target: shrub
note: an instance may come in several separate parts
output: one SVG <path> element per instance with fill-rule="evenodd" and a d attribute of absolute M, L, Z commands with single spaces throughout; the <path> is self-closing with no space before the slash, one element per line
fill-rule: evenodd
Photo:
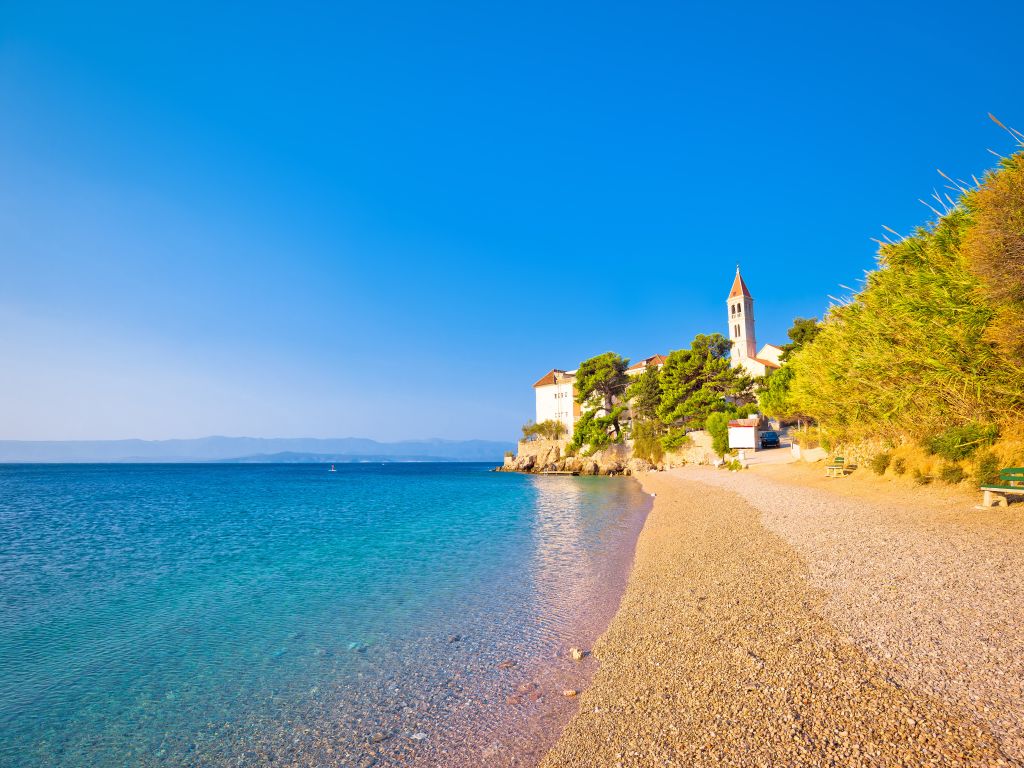
<path fill-rule="evenodd" d="M 878 475 L 884 475 L 892 460 L 892 453 L 884 452 L 875 456 L 869 461 L 869 465 L 874 472 Z"/>
<path fill-rule="evenodd" d="M 905 458 L 901 457 L 897 457 L 893 462 L 893 470 L 895 474 L 901 476 L 905 474 L 907 470 L 907 463 Z"/>
<path fill-rule="evenodd" d="M 955 485 L 963 481 L 966 477 L 966 472 L 959 464 L 953 463 L 943 464 L 939 474 L 941 480 L 946 483 L 951 485 Z"/>
<path fill-rule="evenodd" d="M 968 424 L 951 428 L 940 434 L 929 438 L 922 442 L 929 453 L 938 455 L 952 462 L 967 458 L 983 445 L 990 445 L 998 436 L 998 428 L 994 425 L 986 425 L 975 423 Z"/>
<path fill-rule="evenodd" d="M 817 448 L 820 444 L 820 435 L 817 427 L 806 426 L 806 427 L 791 431 L 791 438 L 803 449 L 810 449 Z"/>
<path fill-rule="evenodd" d="M 707 417 L 706 424 L 706 428 L 708 432 L 712 437 L 712 447 L 715 452 L 724 457 L 729 450 L 728 433 L 728 423 L 730 419 L 729 415 L 725 413 L 712 413 Z"/>
<path fill-rule="evenodd" d="M 507 458 L 509 458 L 514 457 L 515 453 L 511 450 L 506 450 L 503 455 Z"/>
<path fill-rule="evenodd" d="M 1024 368 L 1020 365 L 1024 333 L 1024 152 L 1018 151 L 959 201 L 950 199 L 937 220 L 880 247 L 878 268 L 868 273 L 861 289 L 829 310 L 819 335 L 792 355 L 791 411 L 814 418 L 831 437 L 842 443 L 880 437 L 922 440 L 936 435 L 935 451 L 948 461 L 960 461 L 985 442 L 985 427 L 980 427 L 979 441 L 940 435 L 954 425 L 978 422 L 982 425 L 1018 419 L 1024 411 Z"/>
<path fill-rule="evenodd" d="M 977 462 L 974 473 L 974 479 L 979 486 L 998 484 L 1000 465 L 998 457 L 991 451 L 986 451 L 978 455 Z"/>
<path fill-rule="evenodd" d="M 919 468 L 915 468 L 912 473 L 912 477 L 917 485 L 929 485 L 932 481 L 932 477 L 929 475 L 922 472 Z"/>
<path fill-rule="evenodd" d="M 653 464 L 658 464 L 664 456 L 665 449 L 659 434 L 661 430 L 660 423 L 653 421 L 639 421 L 634 423 L 632 434 L 633 438 L 633 456 L 643 459 Z"/>

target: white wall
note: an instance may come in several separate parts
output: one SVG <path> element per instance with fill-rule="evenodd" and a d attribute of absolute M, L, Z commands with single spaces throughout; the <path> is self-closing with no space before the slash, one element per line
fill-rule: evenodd
<path fill-rule="evenodd" d="M 734 427 L 730 426 L 728 429 L 729 449 L 756 449 L 756 439 L 757 431 L 755 427 Z"/>
<path fill-rule="evenodd" d="M 570 380 L 535 388 L 536 404 L 536 411 L 535 422 L 539 423 L 549 420 L 557 420 L 563 422 L 570 434 L 574 426 L 574 407 L 573 382 Z"/>
<path fill-rule="evenodd" d="M 757 357 L 762 360 L 765 360 L 776 364 L 777 365 L 781 365 L 779 358 L 783 350 L 775 345 L 769 344 L 765 344 L 758 353 Z"/>

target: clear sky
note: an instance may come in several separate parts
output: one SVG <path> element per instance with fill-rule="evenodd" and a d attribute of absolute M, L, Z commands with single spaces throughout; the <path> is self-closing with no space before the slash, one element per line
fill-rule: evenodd
<path fill-rule="evenodd" d="M 512 438 L 533 411 L 533 380 L 609 348 L 634 359 L 687 346 L 695 332 L 726 332 L 725 299 L 738 262 L 756 299 L 758 341 L 782 342 L 792 317 L 816 315 L 874 264 L 874 238 L 884 224 L 905 232 L 930 216 L 917 200 L 942 183 L 935 169 L 969 178 L 1012 147 L 986 113 L 1024 130 L 1024 81 L 1020 71 L 1024 3 L 581 3 L 224 3 L 47 3 L 0 3 L 0 439 L 196 437 L 204 435 Z"/>

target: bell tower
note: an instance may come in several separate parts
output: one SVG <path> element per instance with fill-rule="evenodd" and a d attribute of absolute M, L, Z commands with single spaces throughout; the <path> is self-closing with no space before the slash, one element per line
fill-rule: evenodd
<path fill-rule="evenodd" d="M 733 344 L 731 351 L 731 362 L 734 367 L 741 365 L 743 357 L 751 359 L 756 358 L 756 343 L 754 323 L 753 299 L 746 285 L 741 276 L 738 264 L 736 273 L 727 302 L 727 309 L 729 325 L 729 337 Z"/>

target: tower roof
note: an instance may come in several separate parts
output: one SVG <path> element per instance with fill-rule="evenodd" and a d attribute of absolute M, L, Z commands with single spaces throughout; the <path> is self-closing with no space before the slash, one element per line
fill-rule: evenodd
<path fill-rule="evenodd" d="M 728 299 L 742 296 L 745 297 L 752 297 L 746 285 L 741 276 L 739 266 L 737 266 L 737 270 Z"/>

